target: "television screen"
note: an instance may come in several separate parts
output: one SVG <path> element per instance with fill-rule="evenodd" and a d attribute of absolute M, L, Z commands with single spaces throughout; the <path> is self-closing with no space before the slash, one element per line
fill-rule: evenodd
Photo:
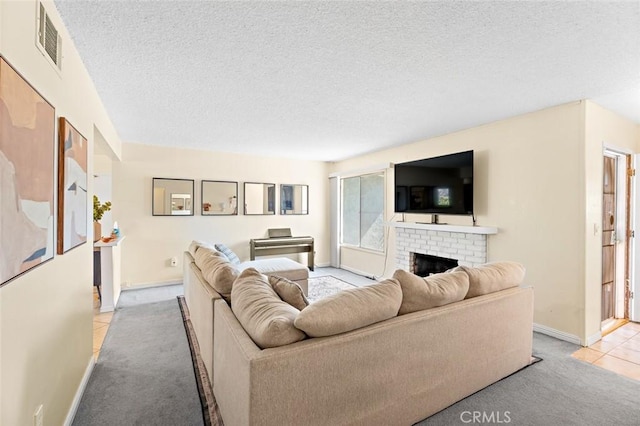
<path fill-rule="evenodd" d="M 395 186 L 395 212 L 404 213 L 422 213 L 460 215 L 473 215 L 473 150 L 458 153 L 397 164 L 394 166 Z"/>

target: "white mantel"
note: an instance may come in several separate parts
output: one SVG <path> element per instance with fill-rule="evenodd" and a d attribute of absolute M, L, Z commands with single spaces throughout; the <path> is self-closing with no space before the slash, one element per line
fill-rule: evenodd
<path fill-rule="evenodd" d="M 498 233 L 498 227 L 476 226 L 455 225 L 407 222 L 388 222 L 389 227 L 413 229 L 423 229 L 427 230 L 449 232 L 471 234 L 475 234 L 490 235 Z"/>

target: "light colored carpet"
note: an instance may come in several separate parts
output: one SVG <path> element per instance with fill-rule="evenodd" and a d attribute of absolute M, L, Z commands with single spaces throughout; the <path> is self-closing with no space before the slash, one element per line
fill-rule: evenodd
<path fill-rule="evenodd" d="M 614 425 L 636 426 L 640 424 L 638 416 L 640 404 L 640 382 L 619 375 L 576 359 L 570 356 L 579 346 L 533 332 L 533 353 L 544 360 L 520 371 L 466 398 L 421 422 L 419 426 L 443 426 L 473 424 L 473 415 L 479 419 L 475 423 L 493 424 L 502 423 L 520 426 L 543 426 L 552 425 L 575 426 L 591 426 Z"/>
<path fill-rule="evenodd" d="M 117 310 L 100 356 L 80 405 L 74 425 L 198 425 L 204 424 L 189 348 L 176 298 L 164 302 L 145 304 Z M 570 356 L 579 347 L 535 332 L 533 338 L 534 355 L 545 359 L 478 392 L 423 421 L 418 425 L 441 426 L 473 424 L 473 416 L 481 416 L 474 424 L 502 423 L 521 426 L 572 425 L 579 426 L 622 425 L 637 426 L 640 403 L 640 383 L 575 359 Z M 354 287 L 334 277 L 324 276 L 310 279 L 310 294 L 328 294 Z M 154 289 L 140 290 L 140 299 L 154 293 Z"/>
<path fill-rule="evenodd" d="M 74 426 L 110 425 L 201 426 L 204 421 L 188 342 L 177 298 L 116 308 L 98 359 L 83 395 L 73 422 Z M 148 295 L 156 295 L 157 289 L 141 290 Z"/>
<path fill-rule="evenodd" d="M 307 299 L 311 303 L 336 293 L 343 290 L 357 287 L 330 275 L 325 276 L 309 278 L 308 293 Z"/>
<path fill-rule="evenodd" d="M 194 329 L 190 319 L 190 313 L 184 296 L 177 296 L 183 318 L 185 329 L 190 347 L 194 371 L 203 411 L 204 426 L 224 426 L 224 424 L 215 398 L 211 389 L 211 385 L 204 362 L 200 353 L 200 349 Z"/>

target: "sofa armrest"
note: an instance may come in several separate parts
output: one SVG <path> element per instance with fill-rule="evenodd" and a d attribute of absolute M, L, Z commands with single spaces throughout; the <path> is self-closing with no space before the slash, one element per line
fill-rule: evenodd
<path fill-rule="evenodd" d="M 229 307 L 222 299 L 215 302 L 214 317 L 214 331 L 215 335 L 214 358 L 214 382 L 212 382 L 215 397 L 219 407 L 225 407 L 223 412 L 221 412 L 225 425 L 250 425 L 251 389 L 251 362 L 261 355 L 261 350 L 255 344 L 244 330 Z"/>
<path fill-rule="evenodd" d="M 215 291 L 204 279 L 200 270 L 193 261 L 185 265 L 184 286 L 185 298 L 189 310 L 191 322 L 193 326 L 200 349 L 200 353 L 202 357 L 211 383 L 213 383 L 213 353 L 214 331 L 213 323 L 214 317 L 214 304 L 216 300 L 222 300 L 220 294 Z M 191 256 L 187 251 L 185 254 L 185 262 Z"/>

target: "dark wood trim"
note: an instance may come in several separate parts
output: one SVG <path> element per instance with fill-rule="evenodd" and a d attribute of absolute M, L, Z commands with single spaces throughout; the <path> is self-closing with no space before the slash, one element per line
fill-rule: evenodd
<path fill-rule="evenodd" d="M 631 189 L 633 181 L 633 175 L 630 170 L 633 170 L 632 159 L 632 155 L 626 154 L 626 183 L 625 206 L 626 229 L 625 230 L 625 254 L 624 277 L 624 319 L 630 319 L 630 294 L 631 290 L 630 275 L 631 246 L 633 242 L 631 235 L 631 223 L 632 219 L 631 214 L 631 205 L 632 201 L 631 196 Z"/>

